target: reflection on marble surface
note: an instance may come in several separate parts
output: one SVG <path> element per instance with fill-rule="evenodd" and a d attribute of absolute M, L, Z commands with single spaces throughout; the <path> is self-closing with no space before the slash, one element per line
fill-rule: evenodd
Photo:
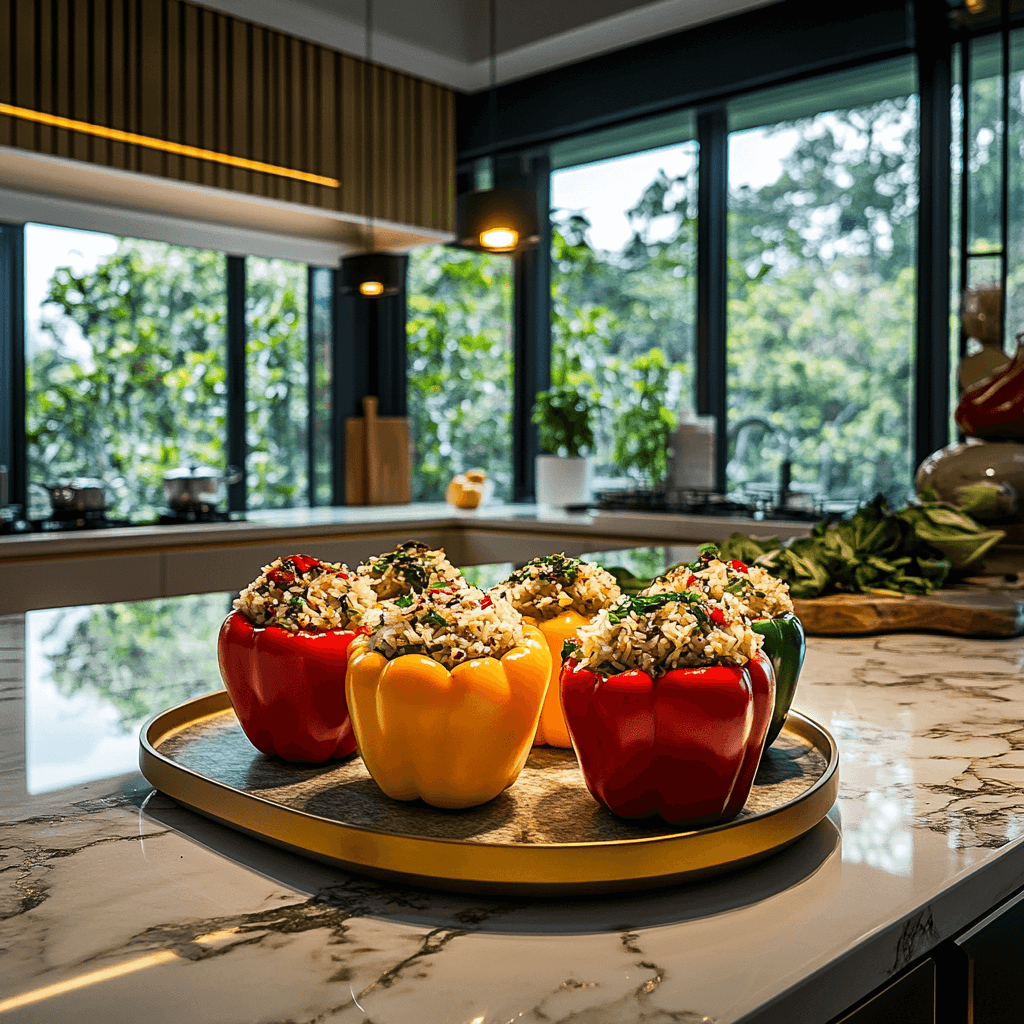
<path fill-rule="evenodd" d="M 548 1022 L 824 1023 L 1020 887 L 1024 868 L 1024 639 L 993 641 L 894 635 L 874 639 L 812 640 L 795 706 L 832 730 L 841 748 L 841 796 L 829 819 L 781 854 L 728 876 L 654 892 L 568 901 L 458 896 L 376 883 L 280 851 L 192 814 L 147 789 L 96 800 L 76 791 L 5 802 L 0 828 L 0 1004 L 4 1022 L 128 1019 L 142 1006 L 147 1021 L 234 1024 L 347 1021 L 381 1024 Z M 20 621 L 0 620 L 4 673 L 0 689 L 0 786 L 16 776 L 23 696 L 13 672 Z"/>
<path fill-rule="evenodd" d="M 137 738 L 140 725 L 154 713 L 221 686 L 216 655 L 216 633 L 230 605 L 229 595 L 213 594 L 159 600 L 36 611 L 25 614 L 25 715 L 27 788 L 30 795 L 127 772 L 137 766 Z"/>

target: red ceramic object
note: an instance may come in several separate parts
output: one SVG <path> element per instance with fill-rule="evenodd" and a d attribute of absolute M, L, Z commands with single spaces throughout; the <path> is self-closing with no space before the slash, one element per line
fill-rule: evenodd
<path fill-rule="evenodd" d="M 1011 362 L 999 373 L 978 383 L 966 391 L 956 408 L 955 420 L 958 427 L 965 435 L 987 439 L 1024 439 L 1024 343 L 1018 343 L 1017 353 Z"/>
<path fill-rule="evenodd" d="M 357 633 L 337 630 L 320 633 L 292 632 L 277 626 L 255 627 L 243 613 L 235 611 L 224 620 L 218 638 L 218 657 L 221 675 L 240 723 L 250 742 L 262 752 L 291 761 L 317 763 L 353 755 L 356 745 L 345 697 L 345 679 L 349 646 Z"/>
<path fill-rule="evenodd" d="M 761 758 L 774 704 L 775 680 L 771 662 L 761 651 L 745 666 L 714 666 L 672 670 L 655 679 L 639 670 L 608 677 L 577 667 L 573 659 L 567 661 L 561 677 L 561 695 L 566 721 L 588 789 L 598 801 L 619 817 L 636 819 L 659 815 L 671 824 L 692 827 L 728 820 L 736 815 L 746 801 Z"/>

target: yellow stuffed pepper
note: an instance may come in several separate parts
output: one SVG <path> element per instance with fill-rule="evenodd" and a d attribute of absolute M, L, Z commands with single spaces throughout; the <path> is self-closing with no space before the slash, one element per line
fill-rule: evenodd
<path fill-rule="evenodd" d="M 345 690 L 358 749 L 371 776 L 389 798 L 408 801 L 419 798 L 434 806 L 453 809 L 476 806 L 494 798 L 517 779 L 529 754 L 551 674 L 551 656 L 539 630 L 525 623 L 507 602 L 473 588 L 432 590 L 382 605 L 381 618 L 370 634 L 359 637 L 351 644 Z"/>
<path fill-rule="evenodd" d="M 559 685 L 563 647 L 566 641 L 574 637 L 578 628 L 591 622 L 596 614 L 619 599 L 621 592 L 613 576 L 597 564 L 583 561 L 560 553 L 537 558 L 514 572 L 504 581 L 492 589 L 494 593 L 506 599 L 523 615 L 526 622 L 535 625 L 543 635 L 552 657 L 551 681 L 542 711 L 534 744 L 567 748 L 572 745 L 562 708 Z"/>

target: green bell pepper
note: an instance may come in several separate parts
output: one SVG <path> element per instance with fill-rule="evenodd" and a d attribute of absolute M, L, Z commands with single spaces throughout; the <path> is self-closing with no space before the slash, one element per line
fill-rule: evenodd
<path fill-rule="evenodd" d="M 804 659 L 806 646 L 804 629 L 798 617 L 791 611 L 776 618 L 755 620 L 750 627 L 764 638 L 763 649 L 771 661 L 776 674 L 776 689 L 775 706 L 765 742 L 765 748 L 771 745 L 779 735 L 794 700 L 797 683 Z"/>

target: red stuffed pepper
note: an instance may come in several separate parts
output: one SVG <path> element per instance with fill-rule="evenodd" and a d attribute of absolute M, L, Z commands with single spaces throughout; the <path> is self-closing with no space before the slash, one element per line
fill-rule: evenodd
<path fill-rule="evenodd" d="M 353 588 L 358 581 L 345 567 L 298 555 L 274 561 L 235 601 L 235 610 L 225 619 L 218 637 L 218 657 L 221 674 L 243 731 L 257 750 L 286 760 L 317 763 L 354 754 L 356 746 L 345 697 L 345 680 L 349 646 L 355 636 L 361 611 Z M 373 595 L 366 591 L 362 599 L 371 604 Z"/>
<path fill-rule="evenodd" d="M 764 652 L 771 661 L 776 677 L 775 705 L 766 743 L 769 747 L 780 734 L 793 702 L 806 649 L 804 629 L 795 614 L 787 583 L 773 575 L 763 566 L 721 556 L 715 544 L 702 546 L 697 561 L 672 567 L 654 581 L 644 593 L 658 593 L 692 591 L 703 596 L 710 604 L 720 606 L 728 619 L 743 618 L 762 639 Z"/>
<path fill-rule="evenodd" d="M 693 594 L 666 593 L 625 598 L 577 632 L 576 642 L 567 644 L 567 662 L 560 681 L 563 709 L 584 778 L 592 796 L 619 817 L 636 819 L 658 815 L 674 825 L 693 827 L 729 820 L 743 808 L 758 768 L 774 706 L 775 680 L 770 660 L 760 651 L 760 639 L 742 620 L 728 621 L 722 611 Z"/>

